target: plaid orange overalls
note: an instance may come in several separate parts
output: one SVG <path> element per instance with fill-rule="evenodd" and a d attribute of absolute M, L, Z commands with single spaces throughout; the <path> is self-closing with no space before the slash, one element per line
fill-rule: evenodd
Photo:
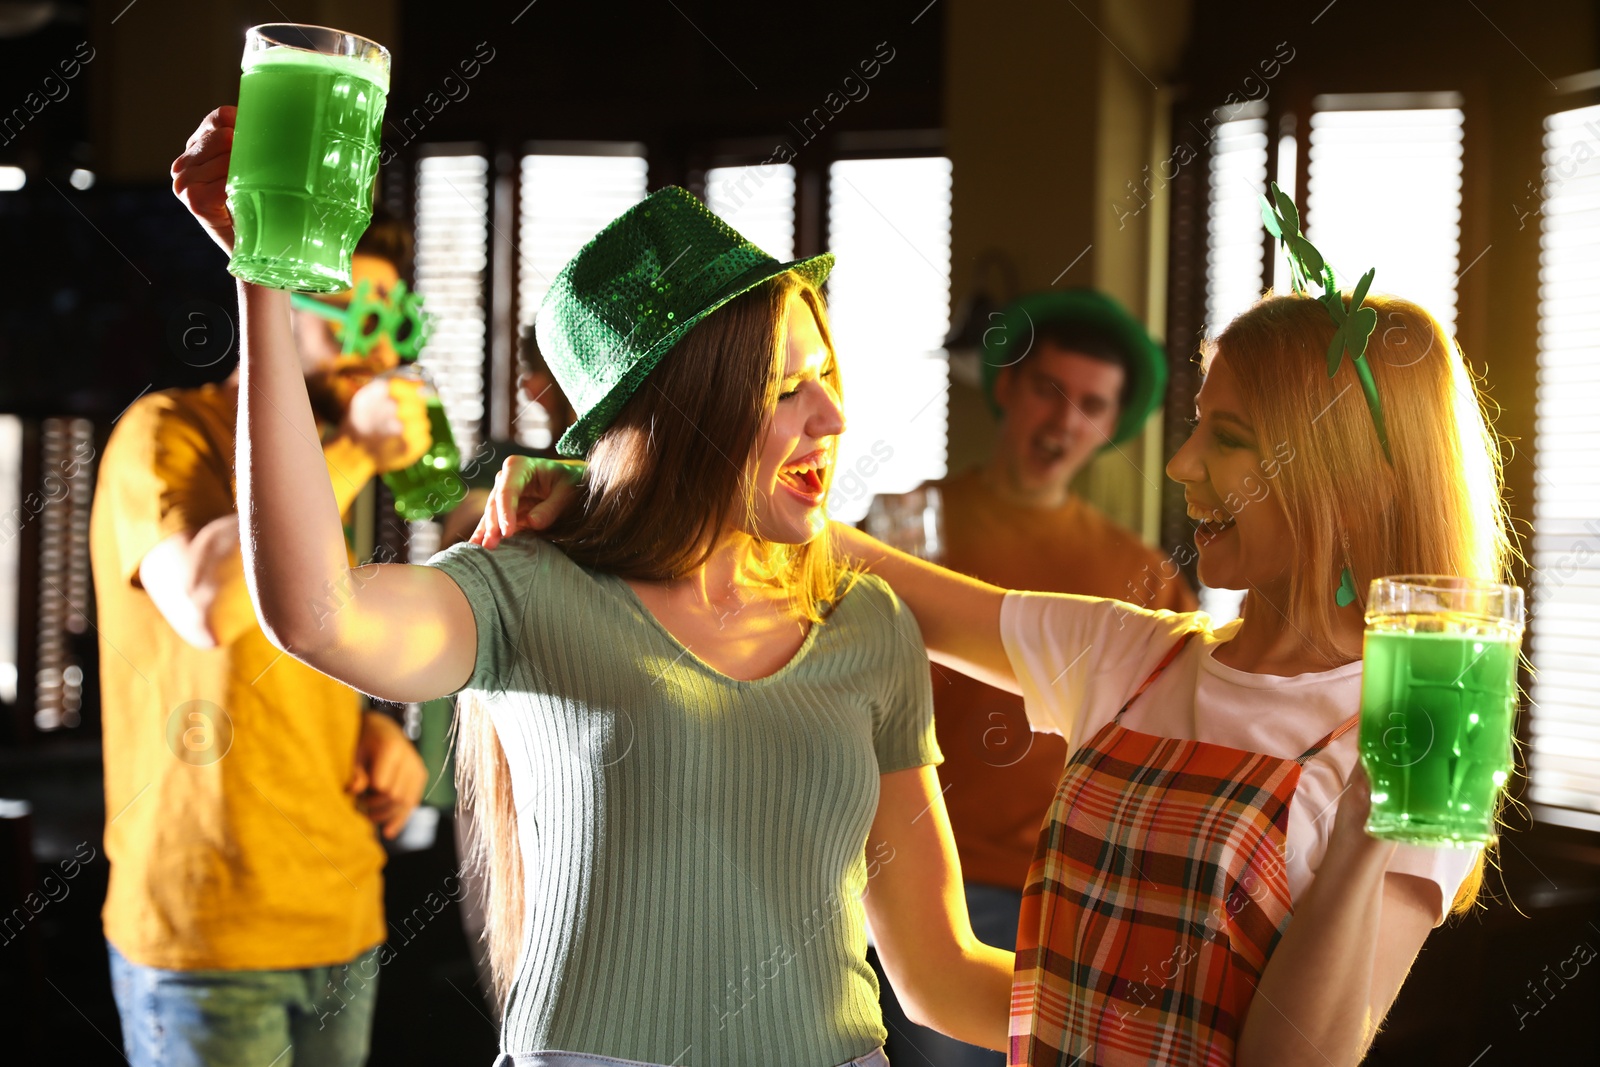
<path fill-rule="evenodd" d="M 1232 1063 L 1239 1027 L 1267 962 L 1292 913 L 1285 866 L 1287 813 L 1304 763 L 1359 722 L 1353 716 L 1294 760 L 1197 741 L 1157 737 L 1121 727 L 1122 716 L 1188 644 L 1191 633 L 1184 635 L 1112 719 L 1069 758 L 1046 820 L 1024 892 L 1011 1005 L 1009 1064 L 1033 1067 L 1168 1064 L 1219 1066 Z"/>

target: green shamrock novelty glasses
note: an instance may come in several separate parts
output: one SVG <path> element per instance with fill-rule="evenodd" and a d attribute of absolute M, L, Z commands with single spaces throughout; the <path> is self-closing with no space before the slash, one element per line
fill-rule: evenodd
<path fill-rule="evenodd" d="M 375 293 L 369 280 L 363 280 L 355 287 L 349 304 L 341 307 L 300 292 L 290 293 L 291 305 L 294 309 L 314 314 L 333 323 L 335 335 L 343 342 L 343 354 L 369 355 L 380 339 L 387 338 L 402 362 L 414 362 L 428 338 L 432 318 L 424 309 L 421 295 L 409 290 L 402 280 L 386 295 Z"/>

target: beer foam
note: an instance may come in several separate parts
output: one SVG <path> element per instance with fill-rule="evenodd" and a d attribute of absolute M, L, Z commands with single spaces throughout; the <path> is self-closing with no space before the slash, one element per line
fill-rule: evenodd
<path fill-rule="evenodd" d="M 326 54 L 290 47 L 276 47 L 268 49 L 249 51 L 244 54 L 241 67 L 244 74 L 266 67 L 294 67 L 317 70 L 360 78 L 373 84 L 387 95 L 389 87 L 389 72 L 382 62 L 347 56 Z"/>

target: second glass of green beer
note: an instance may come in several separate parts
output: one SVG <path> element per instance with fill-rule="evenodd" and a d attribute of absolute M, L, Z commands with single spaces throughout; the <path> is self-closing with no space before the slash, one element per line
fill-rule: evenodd
<path fill-rule="evenodd" d="M 427 520 L 455 508 L 465 497 L 467 488 L 460 474 L 460 453 L 441 400 L 431 378 L 421 366 L 414 362 L 405 362 L 385 376 L 393 379 L 417 382 L 423 390 L 429 421 L 432 444 L 427 452 L 408 468 L 383 474 L 382 478 L 393 494 L 396 512 L 409 521 Z"/>
<path fill-rule="evenodd" d="M 1515 586 L 1442 576 L 1398 576 L 1373 581 L 1366 609 L 1359 744 L 1373 793 L 1367 831 L 1377 837 L 1421 845 L 1463 847 L 1494 841 L 1496 801 L 1511 771 L 1517 695 L 1517 667 L 1524 622 L 1523 591 Z"/>
<path fill-rule="evenodd" d="M 371 219 L 373 185 L 378 167 L 381 125 L 389 82 L 390 56 L 384 47 L 359 36 L 323 27 L 273 23 L 247 30 L 232 153 L 226 185 L 228 205 L 235 225 L 235 244 L 228 271 L 241 279 L 271 288 L 334 293 L 351 287 L 351 254 Z"/>

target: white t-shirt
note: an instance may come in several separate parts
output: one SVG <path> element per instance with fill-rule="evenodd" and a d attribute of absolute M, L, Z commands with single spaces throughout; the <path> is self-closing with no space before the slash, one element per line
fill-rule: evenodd
<path fill-rule="evenodd" d="M 1023 692 L 1028 719 L 1035 730 L 1062 734 L 1074 750 L 1109 722 L 1187 629 L 1200 631 L 1123 717 L 1123 726 L 1162 737 L 1192 739 L 1294 760 L 1360 709 L 1361 662 L 1326 671 L 1287 677 L 1244 672 L 1217 662 L 1213 651 L 1236 634 L 1240 619 L 1213 631 L 1207 614 L 1146 610 L 1119 601 L 1060 594 L 1011 592 L 1005 597 L 1001 617 L 1002 640 Z M 1313 880 L 1325 852 L 1339 797 L 1358 757 L 1357 731 L 1353 728 L 1305 764 L 1289 811 L 1285 856 L 1290 897 L 1297 900 Z M 1478 850 L 1399 845 L 1387 870 L 1432 880 L 1440 890 L 1436 923 L 1443 921 L 1461 883 L 1477 858 Z"/>

